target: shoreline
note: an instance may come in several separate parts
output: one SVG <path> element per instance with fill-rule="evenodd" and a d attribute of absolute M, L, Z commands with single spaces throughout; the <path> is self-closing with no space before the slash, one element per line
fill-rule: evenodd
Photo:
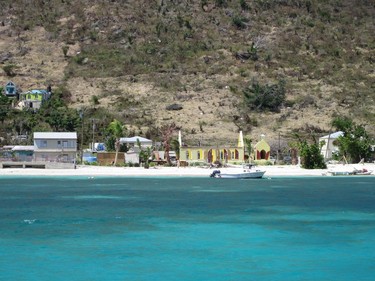
<path fill-rule="evenodd" d="M 141 167 L 120 167 L 100 166 L 78 165 L 76 169 L 48 169 L 26 168 L 8 168 L 0 169 L 0 176 L 24 176 L 66 176 L 109 177 L 113 176 L 122 177 L 155 177 L 159 176 L 166 177 L 207 177 L 217 168 L 197 167 L 152 167 L 148 169 L 145 169 Z M 370 178 L 375 176 L 375 163 L 366 163 L 364 164 L 348 164 L 344 165 L 340 164 L 332 165 L 328 165 L 328 169 L 315 169 L 311 170 L 302 168 L 294 165 L 270 166 L 257 166 L 258 169 L 266 171 L 264 178 L 275 176 L 280 177 L 310 177 L 322 176 L 330 170 L 359 169 L 366 169 L 373 172 Z M 220 168 L 221 171 L 229 170 L 234 168 Z"/>

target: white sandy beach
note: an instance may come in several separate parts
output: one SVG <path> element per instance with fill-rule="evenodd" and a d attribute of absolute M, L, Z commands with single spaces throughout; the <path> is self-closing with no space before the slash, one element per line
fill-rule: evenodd
<path fill-rule="evenodd" d="M 90 177 L 101 176 L 163 176 L 186 177 L 194 176 L 195 177 L 208 177 L 214 169 L 195 167 L 154 167 L 147 169 L 139 167 L 118 167 L 96 166 L 87 166 L 83 165 L 78 167 L 75 169 L 40 169 L 28 168 L 24 169 L 20 168 L 8 168 L 0 169 L 0 176 L 74 176 L 86 176 Z M 334 165 L 329 165 L 327 169 L 316 169 L 312 170 L 304 169 L 298 166 L 291 165 L 277 166 L 259 166 L 256 168 L 267 171 L 263 177 L 296 176 L 321 176 L 329 170 L 348 170 L 354 167 L 357 169 L 366 169 L 373 172 L 373 174 L 369 176 L 374 177 L 375 171 L 375 164 L 364 163 L 366 164 Z M 222 173 L 227 169 L 234 169 L 232 168 L 221 168 Z"/>

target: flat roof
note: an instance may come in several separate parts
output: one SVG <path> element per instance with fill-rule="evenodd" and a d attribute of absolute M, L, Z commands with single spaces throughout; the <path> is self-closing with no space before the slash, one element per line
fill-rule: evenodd
<path fill-rule="evenodd" d="M 12 151 L 34 151 L 34 146 L 14 146 L 12 149 Z"/>
<path fill-rule="evenodd" d="M 344 133 L 342 131 L 339 131 L 335 132 L 331 134 L 321 137 L 321 139 L 329 139 L 327 138 L 335 139 L 341 136 L 343 136 Z"/>
<path fill-rule="evenodd" d="M 34 139 L 77 139 L 77 132 L 34 132 Z"/>
<path fill-rule="evenodd" d="M 120 142 L 123 143 L 137 143 L 137 139 L 138 141 L 139 139 L 140 143 L 152 143 L 152 140 L 147 139 L 139 136 L 133 136 L 135 137 L 125 138 L 120 138 Z"/>

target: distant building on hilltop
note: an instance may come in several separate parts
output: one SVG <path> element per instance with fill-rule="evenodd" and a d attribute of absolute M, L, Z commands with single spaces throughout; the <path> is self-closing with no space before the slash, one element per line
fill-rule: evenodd
<path fill-rule="evenodd" d="M 18 90 L 16 84 L 11 81 L 10 81 L 5 85 L 4 92 L 5 96 L 10 97 L 16 97 L 18 92 Z"/>
<path fill-rule="evenodd" d="M 44 102 L 51 98 L 51 92 L 49 92 L 45 90 L 33 90 L 20 94 L 20 101 L 17 107 L 20 109 L 29 109 L 36 110 L 40 108 L 43 103 Z"/>

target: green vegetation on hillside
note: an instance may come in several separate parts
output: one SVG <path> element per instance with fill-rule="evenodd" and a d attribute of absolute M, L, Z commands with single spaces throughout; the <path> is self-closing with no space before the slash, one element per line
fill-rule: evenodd
<path fill-rule="evenodd" d="M 58 44 L 61 54 L 67 64 L 63 77 L 57 81 L 61 89 L 67 88 L 71 80 L 80 78 L 84 80 L 118 78 L 134 83 L 141 77 L 155 89 L 155 94 L 166 93 L 165 98 L 152 96 L 135 100 L 130 93 L 120 88 L 111 89 L 112 99 L 109 106 L 99 103 L 99 99 L 108 95 L 89 99 L 95 107 L 86 113 L 87 120 L 101 116 L 107 121 L 116 118 L 138 128 L 145 127 L 151 132 L 157 127 L 147 112 L 146 104 L 152 100 L 156 103 L 179 99 L 185 92 L 187 97 L 209 90 L 209 97 L 203 101 L 199 96 L 199 105 L 206 104 L 205 115 L 200 115 L 190 122 L 199 125 L 189 131 L 203 133 L 212 121 L 200 120 L 209 113 L 218 121 L 234 123 L 237 128 L 249 133 L 256 127 L 264 125 L 259 116 L 275 116 L 272 131 L 279 130 L 286 122 L 295 123 L 309 107 L 318 115 L 324 113 L 327 121 L 336 115 L 347 114 L 360 121 L 375 124 L 374 92 L 375 32 L 375 4 L 368 0 L 203 0 L 197 1 L 149 0 L 113 1 L 83 0 L 57 0 L 43 1 L 3 0 L 0 12 L 0 22 L 12 28 L 7 32 L 9 37 L 16 37 L 18 44 L 11 52 L 13 57 L 24 58 L 29 50 L 23 46 L 33 39 L 24 34 L 37 27 L 42 27 L 49 33 L 46 40 Z M 41 111 L 43 117 L 39 127 L 57 130 L 78 128 L 79 122 L 74 108 L 70 112 L 68 101 L 66 107 L 50 107 Z M 6 75 L 15 77 L 24 64 L 12 58 L 0 63 Z M 4 120 L 9 128 L 18 131 L 31 131 L 32 125 L 11 126 L 20 122 L 18 115 L 9 111 Z M 308 124 L 310 128 L 315 125 L 317 133 L 326 129 L 318 124 Z M 176 116 L 157 116 L 167 122 Z M 230 89 L 223 98 L 223 89 Z M 72 52 L 77 45 L 80 52 Z M 328 107 L 332 108 L 331 112 L 323 111 Z M 182 104 L 189 98 L 182 98 Z"/>

